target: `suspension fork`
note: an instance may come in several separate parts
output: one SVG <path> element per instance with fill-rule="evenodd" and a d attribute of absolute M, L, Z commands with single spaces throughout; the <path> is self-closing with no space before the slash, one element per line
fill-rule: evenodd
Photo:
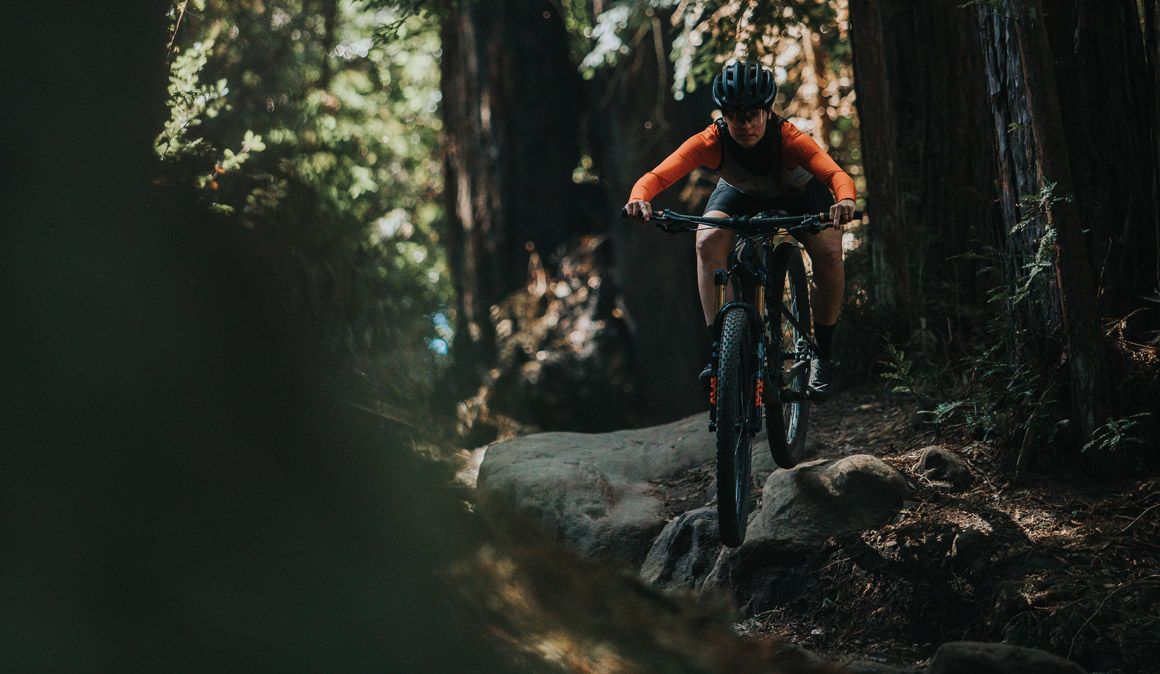
<path fill-rule="evenodd" d="M 724 309 L 739 305 L 746 308 L 750 321 L 752 338 L 754 346 L 748 357 L 756 360 L 751 369 L 751 399 L 753 403 L 748 417 L 749 421 L 747 430 L 751 436 L 760 431 L 765 402 L 767 373 L 766 366 L 765 322 L 766 310 L 765 304 L 767 276 L 763 271 L 755 276 L 755 304 L 751 306 L 742 302 L 725 303 L 725 290 L 730 276 L 725 270 L 718 270 L 714 276 L 717 319 L 713 327 L 713 342 L 711 358 L 715 360 L 719 357 L 721 320 Z M 715 432 L 717 428 L 717 401 L 719 390 L 719 378 L 715 373 L 709 381 L 710 432 Z"/>
<path fill-rule="evenodd" d="M 726 291 L 729 278 L 728 272 L 724 270 L 717 270 L 714 275 L 715 295 L 715 322 L 712 332 L 713 339 L 710 359 L 715 362 L 719 356 L 720 332 L 720 322 L 721 312 L 725 305 Z M 709 428 L 710 432 L 715 432 L 717 425 L 717 407 L 718 377 L 714 368 L 714 374 L 710 377 L 709 388 L 709 395 L 710 415 Z"/>
<path fill-rule="evenodd" d="M 756 368 L 754 382 L 753 408 L 750 417 L 751 421 L 749 431 L 751 435 L 755 434 L 760 431 L 764 402 L 766 374 L 766 348 L 764 335 L 765 329 L 766 301 L 766 286 L 768 279 L 766 274 L 763 270 L 757 275 L 756 284 L 755 299 L 757 320 L 753 335 L 755 342 Z"/>

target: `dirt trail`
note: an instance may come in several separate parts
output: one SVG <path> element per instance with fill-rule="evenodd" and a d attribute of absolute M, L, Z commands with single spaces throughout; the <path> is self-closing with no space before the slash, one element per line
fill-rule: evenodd
<path fill-rule="evenodd" d="M 1049 474 L 1033 475 L 1025 486 L 1011 486 L 997 465 L 998 449 L 964 437 L 938 437 L 918 418 L 913 405 L 884 392 L 880 385 L 855 387 L 812 409 L 807 448 L 817 458 L 863 453 L 877 455 L 904 473 L 917 490 L 902 512 L 892 523 L 851 540 L 831 540 L 793 598 L 775 610 L 752 616 L 737 626 L 745 637 L 778 635 L 823 654 L 857 654 L 907 667 L 925 662 L 940 643 L 955 640 L 1000 641 L 1043 649 L 1073 659 L 1090 671 L 1148 671 L 1160 657 L 1160 480 L 1094 486 L 1081 479 Z M 973 483 L 963 491 L 930 480 L 916 470 L 923 448 L 937 444 L 967 460 Z M 667 485 L 674 513 L 703 504 L 713 488 L 711 464 Z"/>
<path fill-rule="evenodd" d="M 916 417 L 913 406 L 888 397 L 876 386 L 863 386 L 852 390 L 844 391 L 828 403 L 812 406 L 806 445 L 808 453 L 819 458 L 861 453 L 884 456 L 906 450 L 924 441 L 914 430 Z"/>
<path fill-rule="evenodd" d="M 1094 486 L 1084 478 L 1039 470 L 1020 486 L 1011 485 L 998 448 L 968 437 L 936 433 L 921 420 L 912 403 L 886 393 L 881 385 L 864 385 L 841 392 L 830 402 L 812 408 L 807 447 L 817 459 L 868 452 L 901 471 L 915 489 L 897 516 L 883 527 L 831 538 L 779 580 L 777 608 L 746 617 L 732 626 L 754 650 L 783 640 L 834 661 L 875 660 L 910 672 L 925 666 L 940 645 L 950 641 L 1003 642 L 1040 649 L 1073 660 L 1090 672 L 1154 672 L 1160 649 L 1160 478 Z M 715 467 L 710 459 L 674 477 L 651 483 L 670 517 L 713 503 Z M 934 481 L 920 470 L 922 453 L 933 444 L 965 462 L 970 484 Z M 549 555 L 535 548 L 522 563 L 529 578 L 546 575 L 571 555 Z M 679 611 L 680 603 L 658 591 L 634 586 L 641 610 Z M 584 561 L 593 587 L 613 587 L 610 596 L 622 597 L 624 579 L 598 564 Z M 671 635 L 639 634 L 626 627 L 619 641 L 664 650 L 674 642 Z M 593 630 L 605 639 L 607 607 L 601 605 Z M 629 612 L 625 625 L 648 626 L 655 623 Z M 527 611 L 528 625 L 541 626 L 544 611 Z M 587 641 L 574 639 L 570 652 L 584 653 Z M 698 650 L 703 638 L 690 636 L 687 645 Z M 768 451 L 763 436 L 757 442 L 760 451 Z M 488 582 L 478 587 L 508 587 Z"/>

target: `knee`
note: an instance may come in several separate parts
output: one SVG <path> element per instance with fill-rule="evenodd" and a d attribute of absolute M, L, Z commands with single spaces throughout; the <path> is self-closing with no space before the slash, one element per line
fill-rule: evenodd
<path fill-rule="evenodd" d="M 843 254 L 840 234 L 839 236 L 829 237 L 820 243 L 811 254 L 811 260 L 814 266 L 820 269 L 831 270 L 841 270 L 843 267 Z"/>
<path fill-rule="evenodd" d="M 730 232 L 726 230 L 715 229 L 699 232 L 696 243 L 696 249 L 698 257 L 703 258 L 714 259 L 726 256 L 729 252 L 732 237 Z"/>

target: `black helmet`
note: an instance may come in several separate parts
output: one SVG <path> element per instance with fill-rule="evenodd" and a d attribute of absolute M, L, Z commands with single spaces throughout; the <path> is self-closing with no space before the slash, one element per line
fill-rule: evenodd
<path fill-rule="evenodd" d="M 723 110 L 744 112 L 767 107 L 771 104 L 776 94 L 777 88 L 771 71 L 757 63 L 740 63 L 734 62 L 725 66 L 719 74 L 715 76 L 712 86 L 712 92 L 715 103 Z"/>

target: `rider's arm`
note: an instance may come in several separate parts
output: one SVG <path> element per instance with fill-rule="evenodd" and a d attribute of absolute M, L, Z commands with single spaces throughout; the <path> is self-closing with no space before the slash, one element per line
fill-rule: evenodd
<path fill-rule="evenodd" d="M 721 148 L 718 141 L 714 125 L 711 125 L 702 132 L 688 139 L 673 153 L 652 170 L 640 178 L 632 188 L 629 201 L 639 200 L 649 202 L 658 194 L 669 187 L 699 166 L 715 167 L 721 164 Z"/>
<path fill-rule="evenodd" d="M 844 172 L 828 154 L 820 148 L 814 140 L 802 132 L 788 120 L 782 124 L 783 159 L 788 168 L 804 167 L 830 189 L 837 201 L 856 199 L 856 190 L 854 182 L 850 176 Z"/>

